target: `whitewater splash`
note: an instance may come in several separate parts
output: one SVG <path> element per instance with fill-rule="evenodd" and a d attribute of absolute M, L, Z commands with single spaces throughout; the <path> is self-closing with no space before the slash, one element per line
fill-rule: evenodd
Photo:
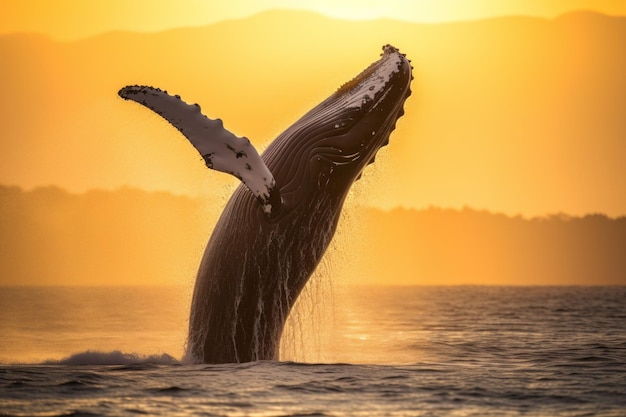
<path fill-rule="evenodd" d="M 128 86 L 119 91 L 121 97 L 138 102 L 159 114 L 180 131 L 202 156 L 208 167 L 236 176 L 243 182 L 230 199 L 215 228 L 206 248 L 197 277 L 192 304 L 188 342 L 188 359 L 195 362 L 226 363 L 278 359 L 280 340 L 287 317 L 300 293 L 320 261 L 334 235 L 345 198 L 353 182 L 359 178 L 367 165 L 374 162 L 378 150 L 387 144 L 398 119 L 404 114 L 404 103 L 411 93 L 412 68 L 405 56 L 392 46 L 386 45 L 380 58 L 278 136 L 260 157 L 248 139 L 239 137 L 224 129 L 221 120 L 212 120 L 201 114 L 199 105 L 190 105 L 160 89 L 144 86 Z"/>
<path fill-rule="evenodd" d="M 147 364 L 170 365 L 179 364 L 180 362 L 170 355 L 165 353 L 158 355 L 142 355 L 135 353 L 125 353 L 118 350 L 107 352 L 93 351 L 90 350 L 74 354 L 59 360 L 47 360 L 42 363 L 46 365 L 69 365 L 73 366 L 82 365 L 124 365 Z"/>

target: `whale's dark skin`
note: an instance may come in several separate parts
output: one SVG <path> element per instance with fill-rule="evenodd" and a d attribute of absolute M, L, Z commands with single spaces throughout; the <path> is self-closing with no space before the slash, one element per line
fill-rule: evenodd
<path fill-rule="evenodd" d="M 208 243 L 198 272 L 192 304 L 188 345 L 188 353 L 194 361 L 209 363 L 227 363 L 278 359 L 280 338 L 287 317 L 298 296 L 321 259 L 335 232 L 345 198 L 353 182 L 358 179 L 367 164 L 373 162 L 376 152 L 387 143 L 399 117 L 403 115 L 403 103 L 410 94 L 411 70 L 410 62 L 393 47 L 386 45 L 382 58 L 309 112 L 272 142 L 261 157 L 274 176 L 283 203 L 269 215 L 263 211 L 257 199 L 241 184 L 234 193 L 223 212 Z M 359 89 L 375 89 L 367 85 L 368 77 L 376 76 L 377 66 L 388 65 L 391 58 L 398 69 L 374 96 L 364 100 L 359 107 L 347 108 L 346 103 L 360 94 Z"/>
<path fill-rule="evenodd" d="M 286 319 L 298 296 L 321 259 L 335 232 L 343 204 L 349 189 L 368 163 L 372 163 L 378 150 L 387 143 L 399 117 L 403 116 L 403 104 L 410 94 L 411 70 L 410 62 L 392 46 L 386 45 L 380 59 L 306 114 L 271 143 L 261 157 L 248 139 L 238 137 L 224 128 L 221 120 L 210 119 L 202 114 L 198 104 L 190 105 L 160 89 L 147 86 L 126 86 L 119 91 L 120 97 L 139 103 L 161 115 L 182 133 L 202 156 L 208 167 L 236 176 L 242 183 L 228 202 L 207 245 L 197 276 L 191 310 L 187 351 L 188 361 L 211 363 L 228 363 L 278 359 L 280 339 Z"/>

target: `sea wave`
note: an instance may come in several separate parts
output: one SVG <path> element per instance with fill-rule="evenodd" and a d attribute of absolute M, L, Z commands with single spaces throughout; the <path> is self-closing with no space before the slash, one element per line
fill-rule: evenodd
<path fill-rule="evenodd" d="M 41 364 L 48 365 L 124 365 L 147 364 L 170 365 L 182 363 L 172 356 L 166 353 L 150 355 L 143 355 L 135 353 L 127 353 L 117 350 L 106 352 L 91 350 L 76 353 L 59 360 L 47 360 Z"/>

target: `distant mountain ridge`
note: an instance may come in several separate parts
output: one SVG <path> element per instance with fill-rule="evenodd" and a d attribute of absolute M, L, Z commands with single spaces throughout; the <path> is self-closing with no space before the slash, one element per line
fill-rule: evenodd
<path fill-rule="evenodd" d="M 386 212 L 370 209 L 364 217 L 365 238 L 368 250 L 362 256 L 362 266 L 374 279 L 386 277 L 390 283 L 407 285 L 419 279 L 423 284 L 554 285 L 626 285 L 626 259 L 623 254 L 626 243 L 626 215 L 613 219 L 601 214 L 593 214 L 577 217 L 560 214 L 537 218 L 527 219 L 465 208 L 461 210 L 431 208 L 426 210 L 413 210 L 397 209 Z"/>
<path fill-rule="evenodd" d="M 626 285 L 626 258 L 622 255 L 626 242 L 626 217 L 612 219 L 600 214 L 578 217 L 560 215 L 530 219 L 467 209 L 449 210 L 434 208 L 419 210 L 398 209 L 388 212 L 370 208 L 347 207 L 338 235 L 321 272 L 338 284 L 444 285 L 457 284 L 538 285 Z M 224 202 L 127 188 L 114 191 L 93 190 L 83 194 L 72 194 L 53 186 L 26 191 L 16 187 L 0 186 L 0 285 L 149 285 L 178 284 L 191 286 L 205 245 Z"/>
<path fill-rule="evenodd" d="M 626 213 L 626 165 L 621 161 L 626 153 L 626 128 L 622 118 L 626 112 L 626 19 L 586 12 L 570 13 L 555 19 L 511 17 L 443 24 L 414 24 L 385 20 L 360 22 L 341 21 L 303 12 L 267 12 L 250 18 L 223 22 L 214 25 L 146 34 L 117 32 L 73 42 L 55 42 L 37 35 L 0 36 L 0 54 L 7 65 L 0 66 L 5 91 L 0 100 L 0 129 L 3 151 L 0 155 L 0 182 L 30 187 L 51 183 L 76 191 L 125 185 L 193 194 L 222 188 L 228 181 L 218 175 L 210 175 L 210 186 L 201 160 L 177 133 L 157 117 L 121 101 L 115 94 L 125 84 L 151 84 L 181 95 L 187 101 L 200 103 L 207 114 L 224 119 L 225 125 L 239 135 L 246 135 L 261 149 L 293 121 L 375 59 L 381 45 L 392 42 L 412 59 L 415 76 L 412 96 L 406 104 L 406 114 L 376 165 L 384 165 L 383 186 L 370 196 L 370 204 L 382 207 L 400 205 L 420 207 L 431 205 L 459 207 L 465 204 L 511 213 L 584 212 L 602 211 L 614 216 Z"/>

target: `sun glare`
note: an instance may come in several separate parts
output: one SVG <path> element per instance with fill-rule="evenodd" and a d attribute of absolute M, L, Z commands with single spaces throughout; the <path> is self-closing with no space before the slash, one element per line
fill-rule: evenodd
<path fill-rule="evenodd" d="M 542 2 L 486 0 L 471 2 L 464 0 L 425 1 L 421 0 L 388 0 L 383 2 L 370 0 L 322 0 L 315 2 L 300 0 L 269 0 L 254 2 L 243 0 L 208 2 L 200 0 L 187 0 L 182 8 L 175 0 L 93 0 L 88 2 L 73 0 L 61 0 L 53 2 L 42 0 L 3 0 L 0 16 L 0 34 L 19 32 L 31 32 L 42 33 L 59 40 L 72 40 L 116 30 L 126 30 L 146 32 L 166 30 L 178 27 L 207 25 L 230 19 L 239 19 L 270 10 L 297 10 L 318 13 L 334 18 L 351 20 L 390 19 L 422 23 L 434 23 L 485 18 L 506 15 L 525 15 L 545 17 L 553 17 L 575 10 L 591 10 L 612 15 L 626 15 L 626 2 L 603 0 L 569 0 Z"/>

